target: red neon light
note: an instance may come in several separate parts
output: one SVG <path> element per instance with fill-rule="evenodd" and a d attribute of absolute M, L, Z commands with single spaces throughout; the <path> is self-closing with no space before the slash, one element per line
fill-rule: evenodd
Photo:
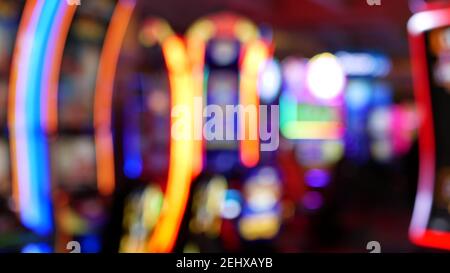
<path fill-rule="evenodd" d="M 419 129 L 419 151 L 420 155 L 419 172 L 419 182 L 414 210 L 409 232 L 410 238 L 413 243 L 423 246 L 445 249 L 450 249 L 450 232 L 446 232 L 431 230 L 427 228 L 428 221 L 432 206 L 435 175 L 435 141 L 431 102 L 427 60 L 424 33 L 433 29 L 450 25 L 450 8 L 439 10 L 419 12 L 411 18 L 408 24 L 408 28 L 410 37 L 415 93 L 418 109 L 421 116 L 421 125 Z"/>

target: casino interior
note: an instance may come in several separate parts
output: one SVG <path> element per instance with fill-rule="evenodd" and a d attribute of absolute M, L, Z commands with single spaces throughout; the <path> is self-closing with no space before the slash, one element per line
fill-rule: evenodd
<path fill-rule="evenodd" d="M 0 0 L 0 253 L 374 253 L 437 253 L 450 251 L 450 126 L 445 116 L 450 116 L 450 1 L 401 0 L 395 1 L 337 0 L 174 0 L 156 1 L 134 0 Z"/>

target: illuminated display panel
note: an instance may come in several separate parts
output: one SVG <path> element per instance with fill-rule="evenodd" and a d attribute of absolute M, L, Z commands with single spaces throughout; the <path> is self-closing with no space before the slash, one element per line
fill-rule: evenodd
<path fill-rule="evenodd" d="M 284 61 L 283 68 L 284 77 L 286 82 L 284 89 L 280 97 L 280 120 L 281 132 L 284 137 L 291 140 L 339 140 L 343 137 L 344 131 L 342 119 L 343 98 L 342 94 L 346 84 L 345 74 L 343 69 L 335 56 L 329 53 L 324 53 L 315 56 L 307 62 L 301 59 L 288 59 Z M 294 75 L 299 75 L 298 78 Z"/>
<path fill-rule="evenodd" d="M 207 46 L 206 51 L 206 69 L 205 73 L 206 95 L 207 105 L 218 105 L 222 111 L 224 120 L 223 124 L 223 128 L 230 126 L 235 130 L 234 134 L 236 138 L 237 124 L 237 115 L 235 114 L 232 118 L 228 118 L 226 114 L 226 105 L 238 105 L 239 101 L 239 68 L 238 64 L 240 49 L 238 41 L 229 39 L 221 39 L 217 38 L 210 41 Z M 223 150 L 237 150 L 239 143 L 234 140 L 225 140 L 225 129 L 222 135 L 218 134 L 219 138 L 223 135 L 224 139 L 215 139 L 211 136 L 205 135 L 206 139 L 206 148 L 208 151 Z M 219 117 L 211 116 L 204 119 L 207 125 L 209 120 Z M 207 131 L 214 135 L 216 128 Z"/>

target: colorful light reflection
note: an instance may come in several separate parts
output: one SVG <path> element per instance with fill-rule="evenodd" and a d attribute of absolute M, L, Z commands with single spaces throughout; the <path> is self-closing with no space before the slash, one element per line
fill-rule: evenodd
<path fill-rule="evenodd" d="M 57 68 L 63 48 L 62 44 L 67 33 L 67 27 L 70 23 L 75 8 L 68 6 L 66 2 L 55 0 L 42 1 L 30 0 L 26 4 L 20 25 L 11 68 L 9 111 L 9 118 L 8 122 L 11 135 L 11 153 L 13 173 L 13 185 L 14 196 L 23 224 L 37 233 L 43 235 L 48 234 L 53 230 L 52 205 L 50 186 L 48 143 L 46 132 L 50 127 L 48 116 L 42 112 L 41 103 L 47 106 L 50 94 L 49 89 L 56 91 Z"/>

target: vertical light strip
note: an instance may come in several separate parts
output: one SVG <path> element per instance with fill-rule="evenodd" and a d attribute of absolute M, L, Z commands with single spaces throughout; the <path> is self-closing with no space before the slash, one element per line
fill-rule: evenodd
<path fill-rule="evenodd" d="M 203 111 L 204 104 L 206 103 L 206 96 L 204 96 L 205 88 L 205 65 L 206 43 L 212 38 L 216 31 L 216 27 L 210 19 L 201 19 L 195 23 L 188 31 L 186 35 L 187 39 L 187 52 L 191 66 L 193 85 L 193 96 L 196 98 L 201 98 L 202 105 L 199 111 Z M 193 178 L 199 175 L 203 169 L 204 159 L 204 150 L 203 131 L 199 132 L 196 131 L 194 136 L 193 165 Z M 202 128 L 203 124 L 196 124 L 200 122 L 203 123 L 202 117 L 194 117 L 195 128 Z"/>
<path fill-rule="evenodd" d="M 163 206 L 160 217 L 153 233 L 149 240 L 147 250 L 150 252 L 171 252 L 175 244 L 181 223 L 189 196 L 191 182 L 193 162 L 192 162 L 194 147 L 192 122 L 193 114 L 192 99 L 193 101 L 192 78 L 191 71 L 185 46 L 182 40 L 176 36 L 171 36 L 162 43 L 164 57 L 169 73 L 169 78 L 171 93 L 171 109 L 185 109 L 181 113 L 171 112 L 171 131 L 175 128 L 174 124 L 185 124 L 190 128 L 182 132 L 171 132 L 170 155 L 169 171 Z M 178 137 L 174 137 L 175 133 Z"/>
<path fill-rule="evenodd" d="M 19 31 L 14 53 L 10 87 L 9 110 L 10 117 L 8 121 L 11 135 L 11 149 L 13 174 L 14 194 L 20 214 L 21 219 L 25 226 L 42 235 L 49 234 L 53 228 L 50 180 L 48 161 L 48 151 L 46 135 L 41 122 L 41 107 L 42 97 L 47 94 L 42 91 L 47 89 L 49 85 L 48 80 L 44 75 L 45 64 L 52 60 L 54 52 L 47 49 L 54 43 L 59 33 L 53 31 L 61 26 L 61 21 L 57 18 L 63 18 L 67 5 L 65 1 L 51 0 L 42 1 L 30 0 L 27 2 Z"/>
<path fill-rule="evenodd" d="M 58 105 L 57 101 L 58 97 L 58 90 L 60 71 L 64 49 L 66 43 L 67 37 L 77 6 L 75 5 L 62 5 L 63 11 L 58 13 L 56 21 L 59 22 L 52 31 L 50 40 L 55 42 L 50 44 L 47 50 L 47 54 L 53 57 L 48 58 L 43 71 L 44 74 L 42 82 L 47 83 L 47 87 L 42 89 L 43 94 L 41 104 L 42 126 L 49 133 L 56 133 L 58 125 Z"/>
<path fill-rule="evenodd" d="M 247 167 L 253 167 L 258 164 L 260 156 L 259 125 L 259 107 L 258 80 L 261 66 L 269 59 L 269 50 L 267 45 L 261 40 L 255 40 L 246 45 L 243 61 L 241 67 L 240 92 L 239 95 L 240 104 L 246 109 L 250 109 L 254 107 L 256 112 L 256 120 L 249 120 L 244 112 L 240 117 L 240 130 L 241 134 L 240 149 L 240 156 L 242 164 Z M 256 128 L 256 137 L 251 131 Z"/>
<path fill-rule="evenodd" d="M 25 189 L 20 189 L 19 181 L 26 179 L 25 175 L 29 172 L 20 167 L 20 173 L 16 162 L 28 162 L 27 155 L 25 152 L 20 130 L 17 132 L 16 127 L 19 128 L 22 126 L 19 121 L 23 122 L 23 110 L 16 116 L 16 102 L 18 99 L 16 95 L 20 95 L 16 90 L 19 86 L 21 82 L 18 81 L 20 75 L 20 79 L 25 78 L 27 72 L 23 67 L 27 67 L 29 46 L 24 46 L 32 42 L 31 37 L 33 30 L 29 27 L 36 24 L 33 20 L 35 20 L 36 16 L 32 17 L 37 7 L 37 0 L 31 0 L 26 3 L 18 31 L 17 38 L 13 55 L 9 88 L 8 107 L 8 124 L 10 133 L 11 153 L 13 199 L 17 210 L 28 207 L 28 197 L 27 199 Z M 22 68 L 20 74 L 18 70 Z"/>
<path fill-rule="evenodd" d="M 112 111 L 113 88 L 119 56 L 122 45 L 135 5 L 135 0 L 120 0 L 117 5 L 113 14 L 106 36 L 102 53 L 100 59 L 94 101 L 94 115 L 95 137 L 98 189 L 101 194 L 106 195 L 112 194 L 115 188 L 114 158 L 112 128 L 111 129 Z"/>

